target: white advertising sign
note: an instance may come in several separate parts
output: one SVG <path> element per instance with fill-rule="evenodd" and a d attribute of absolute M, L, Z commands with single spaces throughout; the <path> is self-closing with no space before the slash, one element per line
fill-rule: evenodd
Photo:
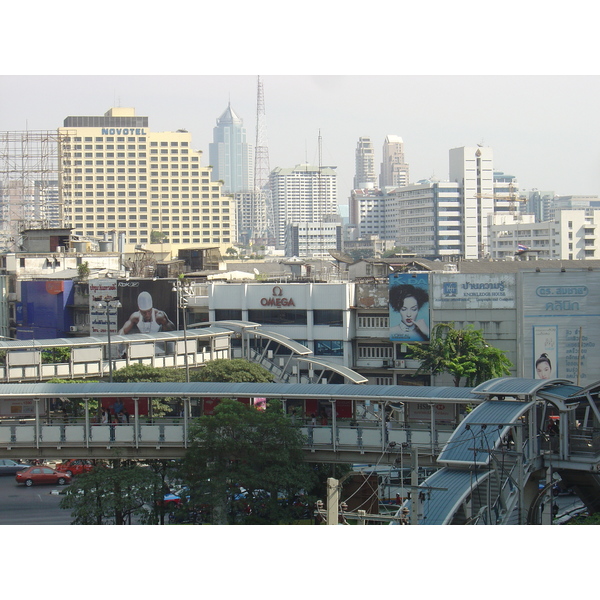
<path fill-rule="evenodd" d="M 434 293 L 432 300 L 434 309 L 493 308 L 513 308 L 515 304 L 515 274 L 482 274 L 458 274 L 454 273 L 442 274 L 437 273 L 432 276 Z"/>

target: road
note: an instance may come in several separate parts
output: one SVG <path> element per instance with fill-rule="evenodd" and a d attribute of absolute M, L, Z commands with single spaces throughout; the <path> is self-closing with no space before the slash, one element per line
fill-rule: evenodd
<path fill-rule="evenodd" d="M 63 486 L 51 485 L 41 485 L 29 487 L 22 485 L 17 485 L 13 475 L 2 475 L 0 479 L 0 525 L 67 525 L 71 523 L 70 511 L 60 509 L 59 504 L 62 497 L 54 492 L 64 488 Z"/>

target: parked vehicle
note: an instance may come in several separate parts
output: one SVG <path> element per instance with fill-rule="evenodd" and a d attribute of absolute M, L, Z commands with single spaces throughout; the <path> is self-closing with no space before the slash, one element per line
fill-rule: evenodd
<path fill-rule="evenodd" d="M 63 473 L 45 466 L 31 466 L 24 470 L 17 473 L 15 477 L 17 484 L 23 484 L 29 487 L 35 484 L 52 484 L 65 485 L 71 483 L 71 477 L 67 473 Z"/>
<path fill-rule="evenodd" d="M 15 474 L 18 472 L 28 468 L 31 465 L 17 462 L 11 459 L 0 459 L 0 475 Z"/>
<path fill-rule="evenodd" d="M 56 470 L 60 472 L 68 474 L 71 477 L 85 473 L 90 472 L 94 468 L 94 464 L 91 460 L 79 459 L 70 459 L 66 461 L 56 465 Z"/>

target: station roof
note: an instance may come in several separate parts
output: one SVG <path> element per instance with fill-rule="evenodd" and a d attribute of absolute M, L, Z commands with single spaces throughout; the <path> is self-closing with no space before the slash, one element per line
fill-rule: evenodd
<path fill-rule="evenodd" d="M 103 345 L 108 343 L 108 335 L 96 335 L 98 336 L 41 339 L 9 340 L 0 338 L 0 349 L 11 350 L 21 350 L 42 349 L 56 347 L 66 347 Z M 183 330 L 167 332 L 161 332 L 150 334 L 144 334 L 140 333 L 123 335 L 111 334 L 111 343 L 154 342 L 165 342 L 180 339 L 184 336 Z M 221 327 L 208 327 L 201 329 L 187 330 L 186 334 L 188 338 L 196 338 L 209 337 L 217 335 L 231 335 L 232 330 Z"/>
<path fill-rule="evenodd" d="M 355 371 L 347 367 L 329 362 L 325 360 L 316 359 L 311 356 L 304 358 L 297 358 L 298 361 L 305 362 L 309 364 L 320 366 L 333 371 L 341 375 L 350 380 L 351 383 L 356 384 L 361 384 L 365 383 L 369 380 Z"/>
<path fill-rule="evenodd" d="M 474 489 L 478 485 L 490 475 L 491 471 L 487 470 L 475 472 L 466 470 L 456 470 L 443 468 L 426 479 L 424 483 L 419 486 L 419 490 L 424 493 L 423 512 L 425 516 L 419 520 L 419 525 L 443 525 L 448 524 L 459 506 Z M 411 500 L 409 500 L 403 505 L 410 509 Z"/>
<path fill-rule="evenodd" d="M 566 385 L 571 387 L 573 384 L 570 380 L 562 379 L 553 379 L 549 380 L 507 377 L 501 377 L 486 381 L 473 389 L 474 394 L 485 396 L 532 396 L 538 393 L 542 390 L 548 390 Z"/>
<path fill-rule="evenodd" d="M 513 423 L 532 406 L 533 402 L 491 401 L 487 401 L 475 408 L 458 426 L 439 455 L 437 461 L 446 466 L 478 467 L 487 465 L 491 458 L 491 450 L 497 449 Z"/>
<path fill-rule="evenodd" d="M 470 388 L 403 386 L 387 386 L 344 384 L 239 383 L 197 382 L 186 383 L 160 382 L 113 383 L 102 382 L 93 383 L 26 383 L 0 384 L 0 397 L 23 398 L 44 398 L 67 397 L 75 398 L 98 397 L 215 397 L 223 398 L 232 397 L 240 398 L 251 397 L 302 399 L 346 399 L 354 401 L 363 401 L 402 402 L 406 401 L 464 403 L 478 401 L 471 393 Z"/>

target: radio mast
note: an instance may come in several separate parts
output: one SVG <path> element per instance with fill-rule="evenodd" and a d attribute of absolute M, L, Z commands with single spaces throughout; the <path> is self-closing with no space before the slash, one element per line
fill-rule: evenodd
<path fill-rule="evenodd" d="M 265 243 L 274 243 L 274 218 L 271 194 L 269 184 L 270 167 L 266 131 L 264 95 L 263 86 L 260 76 L 258 76 L 255 157 L 254 172 L 253 217 L 255 221 L 254 238 L 263 238 Z"/>

